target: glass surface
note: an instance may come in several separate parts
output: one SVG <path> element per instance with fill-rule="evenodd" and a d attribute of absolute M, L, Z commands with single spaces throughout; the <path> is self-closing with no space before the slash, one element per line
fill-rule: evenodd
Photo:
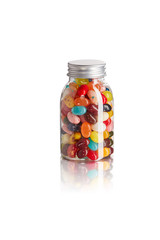
<path fill-rule="evenodd" d="M 113 128 L 113 97 L 111 89 L 109 85 L 105 83 L 103 78 L 99 79 L 90 79 L 74 78 L 70 78 L 69 82 L 67 83 L 62 92 L 61 99 L 61 113 L 60 117 L 61 129 L 61 153 L 62 157 L 71 160 L 83 160 L 87 161 L 90 160 L 95 161 L 100 160 L 104 158 L 113 154 L 113 144 L 114 142 L 113 137 L 114 133 Z"/>

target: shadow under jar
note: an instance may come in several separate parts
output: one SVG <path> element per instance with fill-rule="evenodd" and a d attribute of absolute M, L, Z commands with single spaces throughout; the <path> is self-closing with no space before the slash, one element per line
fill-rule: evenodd
<path fill-rule="evenodd" d="M 75 61 L 68 62 L 68 72 L 69 80 L 62 92 L 60 103 L 61 111 L 60 115 L 61 133 L 61 153 L 62 157 L 71 160 L 97 161 L 113 154 L 113 137 L 114 133 L 113 128 L 113 95 L 110 86 L 104 81 L 105 71 L 105 62 L 96 60 L 79 60 Z"/>

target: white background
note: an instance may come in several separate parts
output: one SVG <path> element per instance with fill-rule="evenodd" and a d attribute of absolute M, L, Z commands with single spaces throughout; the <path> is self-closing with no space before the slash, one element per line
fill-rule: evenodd
<path fill-rule="evenodd" d="M 26 1 L 14 1 L 0 0 L 0 7 L 0 236 L 0 240 L 21 239 L 71 239 L 125 239 L 160 239 L 159 223 L 160 219 L 160 143 L 159 139 L 160 129 L 160 116 L 159 112 L 160 94 L 160 26 L 159 1 L 127 0 L 103 0 L 95 1 L 91 0 L 45 1 L 30 0 Z M 112 187 L 103 192 L 65 192 L 61 189 L 60 178 L 59 123 L 59 100 L 61 91 L 67 80 L 67 61 L 87 58 L 105 60 L 107 64 L 107 80 L 113 89 L 115 101 L 115 149 Z"/>

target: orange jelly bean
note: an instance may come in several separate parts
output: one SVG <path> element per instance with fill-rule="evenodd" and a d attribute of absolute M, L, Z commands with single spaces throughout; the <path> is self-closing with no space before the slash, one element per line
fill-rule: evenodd
<path fill-rule="evenodd" d="M 81 128 L 81 132 L 83 137 L 88 138 L 90 137 L 91 131 L 91 125 L 87 122 L 83 122 Z"/>
<path fill-rule="evenodd" d="M 69 85 L 69 88 L 75 91 L 77 91 L 78 87 L 79 87 L 75 82 L 71 82 Z"/>
<path fill-rule="evenodd" d="M 90 103 L 89 99 L 88 99 L 84 97 L 78 97 L 80 98 L 76 98 L 74 101 L 75 105 L 78 106 L 83 106 L 87 107 Z"/>

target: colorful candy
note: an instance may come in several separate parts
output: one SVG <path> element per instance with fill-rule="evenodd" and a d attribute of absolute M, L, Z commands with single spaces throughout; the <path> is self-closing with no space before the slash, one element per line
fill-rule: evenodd
<path fill-rule="evenodd" d="M 98 79 L 85 79 L 77 78 L 68 84 L 64 90 L 64 94 L 62 94 L 61 107 L 61 150 L 62 154 L 68 158 L 72 159 L 89 160 L 94 161 L 102 159 L 103 157 L 107 157 L 113 153 L 113 138 L 112 140 L 113 132 L 113 101 L 112 93 L 106 87 L 103 82 Z M 74 171 L 77 169 L 73 169 Z"/>
<path fill-rule="evenodd" d="M 76 106 L 71 109 L 73 110 L 71 110 L 74 115 L 81 115 L 85 114 L 87 110 L 86 107 L 82 106 Z"/>

